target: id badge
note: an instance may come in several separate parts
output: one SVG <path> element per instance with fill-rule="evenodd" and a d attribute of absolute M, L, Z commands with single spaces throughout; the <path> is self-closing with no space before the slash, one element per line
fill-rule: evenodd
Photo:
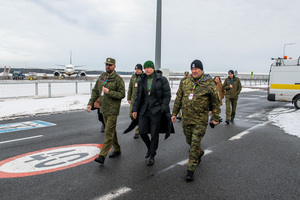
<path fill-rule="evenodd" d="M 192 94 L 189 95 L 189 100 L 192 100 L 194 95 Z"/>
<path fill-rule="evenodd" d="M 138 83 L 135 83 L 135 87 L 138 87 Z"/>
<path fill-rule="evenodd" d="M 104 96 L 104 91 L 102 91 L 101 94 L 101 96 Z"/>

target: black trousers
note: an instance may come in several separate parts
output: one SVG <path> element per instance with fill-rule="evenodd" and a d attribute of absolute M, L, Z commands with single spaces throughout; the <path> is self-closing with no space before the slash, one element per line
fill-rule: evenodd
<path fill-rule="evenodd" d="M 105 129 L 105 125 L 102 113 L 100 113 L 100 109 L 97 109 L 98 119 L 102 124 Z"/>
<path fill-rule="evenodd" d="M 139 132 L 142 139 L 146 145 L 151 156 L 153 157 L 156 155 L 156 151 L 158 147 L 159 139 L 159 133 L 161 122 L 161 112 L 157 113 L 159 114 L 153 115 L 148 109 L 143 116 L 139 116 Z M 148 133 L 151 133 L 151 141 L 148 135 Z"/>

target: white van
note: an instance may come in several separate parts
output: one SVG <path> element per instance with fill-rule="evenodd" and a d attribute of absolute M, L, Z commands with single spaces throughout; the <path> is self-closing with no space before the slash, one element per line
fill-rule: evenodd
<path fill-rule="evenodd" d="M 299 63 L 300 61 L 300 57 L 297 59 L 289 59 L 275 58 L 277 59 L 271 58 L 276 61 L 271 65 L 269 74 L 268 93 L 268 101 L 281 101 L 292 102 L 298 110 L 300 107 L 300 67 Z"/>

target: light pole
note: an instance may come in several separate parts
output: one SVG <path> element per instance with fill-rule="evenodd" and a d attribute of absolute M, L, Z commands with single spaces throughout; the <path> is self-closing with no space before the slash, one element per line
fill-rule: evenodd
<path fill-rule="evenodd" d="M 157 10 L 156 27 L 156 38 L 155 55 L 155 67 L 156 69 L 160 69 L 161 67 L 161 30 L 162 22 L 161 24 L 162 18 L 162 0 L 157 0 Z"/>
<path fill-rule="evenodd" d="M 283 55 L 283 59 L 285 56 L 285 46 L 288 45 L 293 45 L 297 43 L 286 43 L 284 44 Z"/>

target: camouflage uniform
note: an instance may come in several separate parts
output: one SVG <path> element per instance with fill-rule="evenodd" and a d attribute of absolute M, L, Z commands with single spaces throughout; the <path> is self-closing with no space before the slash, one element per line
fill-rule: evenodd
<path fill-rule="evenodd" d="M 172 113 L 172 116 L 176 116 L 181 108 L 182 112 L 182 124 L 184 133 L 186 137 L 186 141 L 190 146 L 190 151 L 188 165 L 188 170 L 194 171 L 198 163 L 200 154 L 203 151 L 201 147 L 201 141 L 206 132 L 206 128 L 208 124 L 208 113 L 211 109 L 213 116 L 213 121 L 219 121 L 220 105 L 220 101 L 219 94 L 216 88 L 216 86 L 212 78 L 208 75 L 203 74 L 201 81 L 197 82 L 194 92 L 192 91 L 196 81 L 192 76 L 182 81 L 176 94 L 176 97 Z M 192 100 L 189 100 L 190 94 L 194 94 Z"/>
<path fill-rule="evenodd" d="M 234 119 L 235 118 L 237 103 L 238 99 L 238 95 L 239 95 L 242 89 L 242 86 L 240 81 L 238 77 L 233 76 L 233 79 L 230 79 L 229 77 L 225 79 L 223 86 L 223 90 L 224 88 L 226 91 L 226 96 L 225 100 L 226 106 L 226 120 Z M 230 82 L 233 86 L 233 88 L 230 88 Z M 230 105 L 231 103 L 232 108 L 231 110 Z"/>
<path fill-rule="evenodd" d="M 130 106 L 130 110 L 129 115 L 132 120 L 133 120 L 132 112 L 132 108 L 134 103 L 135 97 L 136 99 L 136 94 L 139 80 L 140 80 L 142 74 L 138 74 L 137 73 L 133 74 L 130 80 L 130 81 L 127 94 L 127 98 L 128 102 L 130 99 L 131 103 Z M 137 125 L 137 128 L 135 132 L 137 134 L 139 134 L 138 127 Z"/>
<path fill-rule="evenodd" d="M 116 152 L 120 152 L 120 146 L 118 143 L 116 129 L 117 117 L 119 114 L 120 109 L 121 101 L 125 96 L 125 85 L 123 79 L 114 71 L 110 76 L 106 73 L 102 73 L 98 79 L 92 91 L 91 97 L 88 104 L 92 106 L 99 96 L 100 98 L 100 111 L 103 115 L 106 127 L 105 128 L 105 139 L 102 150 L 101 149 L 100 155 L 106 157 L 112 146 Z M 101 95 L 104 84 L 109 90 L 108 94 Z M 106 85 L 104 80 L 105 76 L 107 80 Z"/>

